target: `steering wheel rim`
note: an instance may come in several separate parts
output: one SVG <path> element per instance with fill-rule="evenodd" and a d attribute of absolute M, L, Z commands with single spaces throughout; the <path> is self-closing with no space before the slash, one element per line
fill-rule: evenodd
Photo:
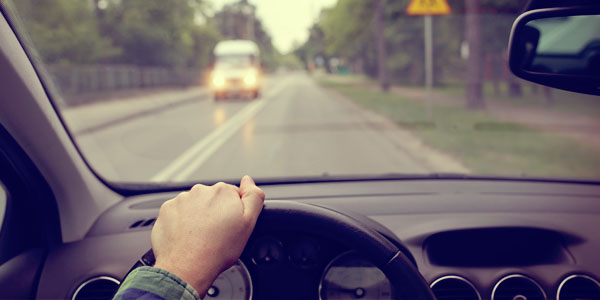
<path fill-rule="evenodd" d="M 352 216 L 323 206 L 292 201 L 266 201 L 255 228 L 255 232 L 263 230 L 269 224 L 285 224 L 286 228 L 302 231 L 309 231 L 316 228 L 322 235 L 342 244 L 349 246 L 356 250 L 382 271 L 390 281 L 395 291 L 397 299 L 416 300 L 436 300 L 426 281 L 418 271 L 412 260 L 402 251 L 406 249 L 398 246 L 378 232 Z M 151 248 L 136 263 L 128 273 L 136 267 L 154 265 L 154 256 Z"/>

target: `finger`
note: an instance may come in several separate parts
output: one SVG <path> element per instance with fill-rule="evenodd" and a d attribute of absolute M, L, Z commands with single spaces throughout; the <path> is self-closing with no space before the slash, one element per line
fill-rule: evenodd
<path fill-rule="evenodd" d="M 254 221 L 258 218 L 263 206 L 265 195 L 261 189 L 257 187 L 251 177 L 246 175 L 242 179 L 240 183 L 240 189 L 242 196 L 242 200 L 244 204 L 244 214 L 249 217 Z"/>
<path fill-rule="evenodd" d="M 243 194 L 244 189 L 246 189 L 253 186 L 256 186 L 254 181 L 250 176 L 246 175 L 242 177 L 240 184 L 240 189 L 242 192 Z"/>

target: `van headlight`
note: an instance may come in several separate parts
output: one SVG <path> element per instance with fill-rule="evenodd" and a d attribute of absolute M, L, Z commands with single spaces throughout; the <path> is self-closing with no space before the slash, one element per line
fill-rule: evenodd
<path fill-rule="evenodd" d="M 245 75 L 243 80 L 246 87 L 253 87 L 257 85 L 257 74 L 253 72 Z"/>
<path fill-rule="evenodd" d="M 226 81 L 224 76 L 220 74 L 214 74 L 212 79 L 212 83 L 213 87 L 218 88 L 223 88 L 225 85 Z"/>

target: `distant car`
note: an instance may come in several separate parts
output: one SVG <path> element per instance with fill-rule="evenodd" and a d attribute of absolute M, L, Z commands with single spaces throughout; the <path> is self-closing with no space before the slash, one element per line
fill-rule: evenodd
<path fill-rule="evenodd" d="M 214 69 L 211 75 L 211 87 L 215 100 L 226 99 L 233 96 L 238 97 L 248 97 L 254 99 L 258 97 L 260 93 L 260 75 L 259 48 L 253 41 L 245 40 L 228 40 L 219 42 L 215 47 L 214 51 L 215 61 Z"/>

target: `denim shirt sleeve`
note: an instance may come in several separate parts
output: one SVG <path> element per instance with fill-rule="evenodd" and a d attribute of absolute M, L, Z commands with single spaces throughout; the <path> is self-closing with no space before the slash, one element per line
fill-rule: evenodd
<path fill-rule="evenodd" d="M 200 296 L 194 288 L 175 275 L 167 271 L 153 267 L 143 266 L 134 270 L 126 277 L 113 299 L 114 300 L 201 300 Z"/>

